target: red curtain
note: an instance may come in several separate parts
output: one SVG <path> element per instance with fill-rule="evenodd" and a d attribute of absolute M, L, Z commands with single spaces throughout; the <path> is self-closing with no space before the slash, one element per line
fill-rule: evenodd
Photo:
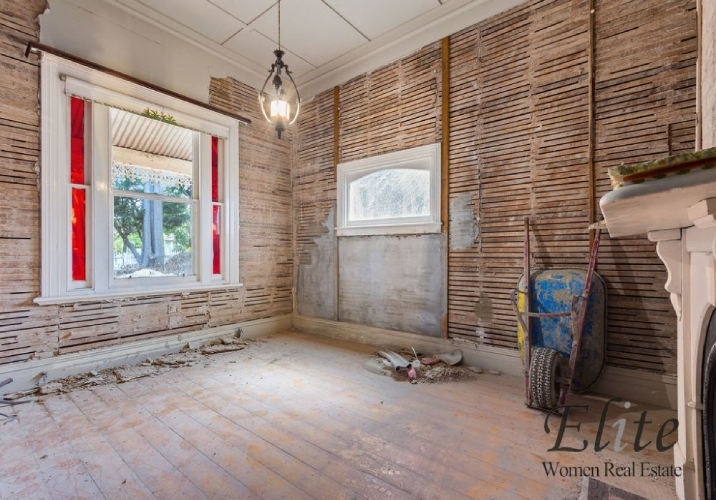
<path fill-rule="evenodd" d="M 221 274 L 220 237 L 221 227 L 220 206 L 213 205 L 213 221 L 212 225 L 213 235 L 213 274 Z M 216 137 L 212 137 L 212 202 L 217 203 L 219 200 L 219 172 L 218 149 L 219 139 Z"/>
<path fill-rule="evenodd" d="M 86 219 L 86 193 L 84 189 L 80 189 L 72 188 L 72 218 L 71 222 L 72 228 L 72 280 L 83 281 L 86 279 L 86 239 L 85 229 Z"/>
<path fill-rule="evenodd" d="M 72 279 L 78 281 L 84 281 L 86 277 L 86 190 L 72 188 L 72 208 L 71 217 L 72 239 Z M 83 100 L 72 97 L 71 102 L 71 129 L 70 152 L 70 183 L 75 184 L 85 184 L 85 159 L 84 126 L 85 104 Z"/>
<path fill-rule="evenodd" d="M 212 223 L 213 230 L 213 274 L 221 274 L 220 243 L 220 234 L 221 222 L 220 211 L 221 207 L 217 205 L 213 205 L 213 225 Z"/>
<path fill-rule="evenodd" d="M 73 97 L 71 100 L 71 165 L 70 182 L 74 184 L 84 184 L 85 161 L 84 154 L 85 147 L 84 142 L 84 101 Z"/>
<path fill-rule="evenodd" d="M 212 137 L 212 202 L 218 202 L 219 200 L 218 194 L 219 190 L 219 179 L 218 156 L 218 145 L 219 139 L 216 137 Z"/>

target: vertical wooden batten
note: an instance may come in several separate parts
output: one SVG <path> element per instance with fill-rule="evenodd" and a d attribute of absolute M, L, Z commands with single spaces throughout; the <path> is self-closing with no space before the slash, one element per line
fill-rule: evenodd
<path fill-rule="evenodd" d="M 441 86 L 441 111 L 442 134 L 441 145 L 441 212 L 442 232 L 445 236 L 446 246 L 444 259 L 449 260 L 449 161 L 450 127 L 450 37 L 443 37 L 441 44 L 442 81 Z M 445 264 L 445 308 L 441 320 L 441 333 L 444 338 L 448 338 L 448 320 L 449 300 L 447 291 L 449 278 L 448 273 L 449 265 Z"/>
<path fill-rule="evenodd" d="M 696 64 L 696 110 L 695 151 L 702 149 L 703 133 L 702 119 L 703 113 L 703 99 L 702 95 L 703 75 L 703 60 L 705 48 L 704 49 L 703 26 L 704 19 L 703 12 L 703 0 L 697 0 L 697 7 L 696 11 L 697 21 L 697 34 L 698 46 Z"/>
<path fill-rule="evenodd" d="M 334 181 L 337 181 L 337 168 L 339 161 L 340 124 L 340 115 L 339 111 L 340 101 L 340 86 L 335 86 L 333 90 L 333 153 L 334 175 Z M 339 265 L 339 240 L 336 234 L 334 248 L 334 318 L 337 322 L 340 318 L 339 311 L 339 274 L 340 270 Z M 337 206 L 334 213 L 337 213 Z"/>
<path fill-rule="evenodd" d="M 596 196 L 595 175 L 595 147 L 596 139 L 595 135 L 596 129 L 595 114 L 594 110 L 595 104 L 595 4 L 594 0 L 589 0 L 588 9 L 589 7 L 588 68 L 589 79 L 588 86 L 588 193 L 589 197 L 588 204 L 588 216 L 590 225 L 596 222 L 596 207 L 595 200 Z M 590 253 L 594 242 L 594 230 L 589 229 L 589 245 Z"/>
<path fill-rule="evenodd" d="M 333 152 L 334 174 L 334 179 L 337 179 L 337 166 L 339 162 L 339 151 L 340 129 L 339 114 L 340 92 L 340 86 L 335 86 L 333 90 Z"/>

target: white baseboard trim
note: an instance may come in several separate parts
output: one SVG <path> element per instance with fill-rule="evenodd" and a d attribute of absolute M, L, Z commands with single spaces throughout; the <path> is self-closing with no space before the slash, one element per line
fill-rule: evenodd
<path fill-rule="evenodd" d="M 482 346 L 473 342 L 456 339 L 446 339 L 398 331 L 389 330 L 358 324 L 293 315 L 293 328 L 309 333 L 385 348 L 407 348 L 414 347 L 424 352 L 443 352 L 459 348 L 463 353 L 464 360 L 468 365 L 497 370 L 508 375 L 523 377 L 523 367 L 518 351 L 514 350 Z M 619 396 L 626 401 L 639 402 L 670 408 L 676 408 L 677 393 L 676 376 L 657 374 L 636 370 L 607 366 L 596 383 L 588 392 L 608 396 Z"/>
<path fill-rule="evenodd" d="M 198 346 L 222 336 L 236 334 L 238 330 L 242 330 L 241 339 L 253 339 L 290 329 L 292 325 L 292 315 L 286 315 L 234 324 L 130 342 L 122 344 L 66 354 L 48 358 L 32 360 L 0 366 L 0 381 L 10 378 L 14 381 L 0 388 L 0 393 L 10 393 L 32 388 L 41 380 L 48 381 L 88 372 L 125 365 L 136 364 L 146 359 L 178 351 L 188 344 Z"/>

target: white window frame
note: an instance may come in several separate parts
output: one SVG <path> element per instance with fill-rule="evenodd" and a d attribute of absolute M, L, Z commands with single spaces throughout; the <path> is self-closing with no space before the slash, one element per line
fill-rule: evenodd
<path fill-rule="evenodd" d="M 239 151 L 238 121 L 228 116 L 48 53 L 43 53 L 41 64 L 41 202 L 42 221 L 41 266 L 41 295 L 33 301 L 38 304 L 52 304 L 191 291 L 239 287 Z M 188 277 L 114 279 L 113 252 L 112 190 L 110 169 L 111 153 L 106 106 L 92 105 L 91 149 L 90 184 L 87 197 L 87 282 L 72 281 L 70 167 L 69 140 L 70 135 L 69 96 L 75 96 L 140 114 L 148 108 L 174 116 L 178 125 L 197 131 L 195 152 L 200 164 L 207 165 L 196 177 L 199 196 L 196 205 L 198 222 L 194 239 L 195 275 Z M 212 263 L 211 135 L 223 139 L 220 153 L 222 214 L 221 275 L 214 275 Z"/>
<path fill-rule="evenodd" d="M 422 234 L 439 233 L 441 229 L 441 215 L 440 210 L 441 182 L 440 143 L 428 145 L 339 164 L 337 168 L 337 225 L 336 232 L 338 236 L 353 236 L 407 234 Z M 429 216 L 393 218 L 367 221 L 351 221 L 347 218 L 350 211 L 350 184 L 357 179 L 379 171 L 393 169 L 415 169 L 430 171 L 430 212 Z"/>

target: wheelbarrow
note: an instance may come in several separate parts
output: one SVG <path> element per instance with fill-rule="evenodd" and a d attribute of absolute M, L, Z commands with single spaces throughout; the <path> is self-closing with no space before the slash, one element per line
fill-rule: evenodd
<path fill-rule="evenodd" d="M 529 271 L 529 219 L 525 218 L 525 267 L 524 272 L 511 296 L 513 308 L 518 319 L 518 341 L 524 364 L 525 384 L 525 404 L 530 407 L 551 411 L 557 407 L 565 404 L 569 392 L 583 392 L 595 383 L 604 366 L 606 351 L 606 287 L 603 279 L 594 271 L 601 233 L 597 229 L 587 270 L 573 269 L 562 269 Z"/>

